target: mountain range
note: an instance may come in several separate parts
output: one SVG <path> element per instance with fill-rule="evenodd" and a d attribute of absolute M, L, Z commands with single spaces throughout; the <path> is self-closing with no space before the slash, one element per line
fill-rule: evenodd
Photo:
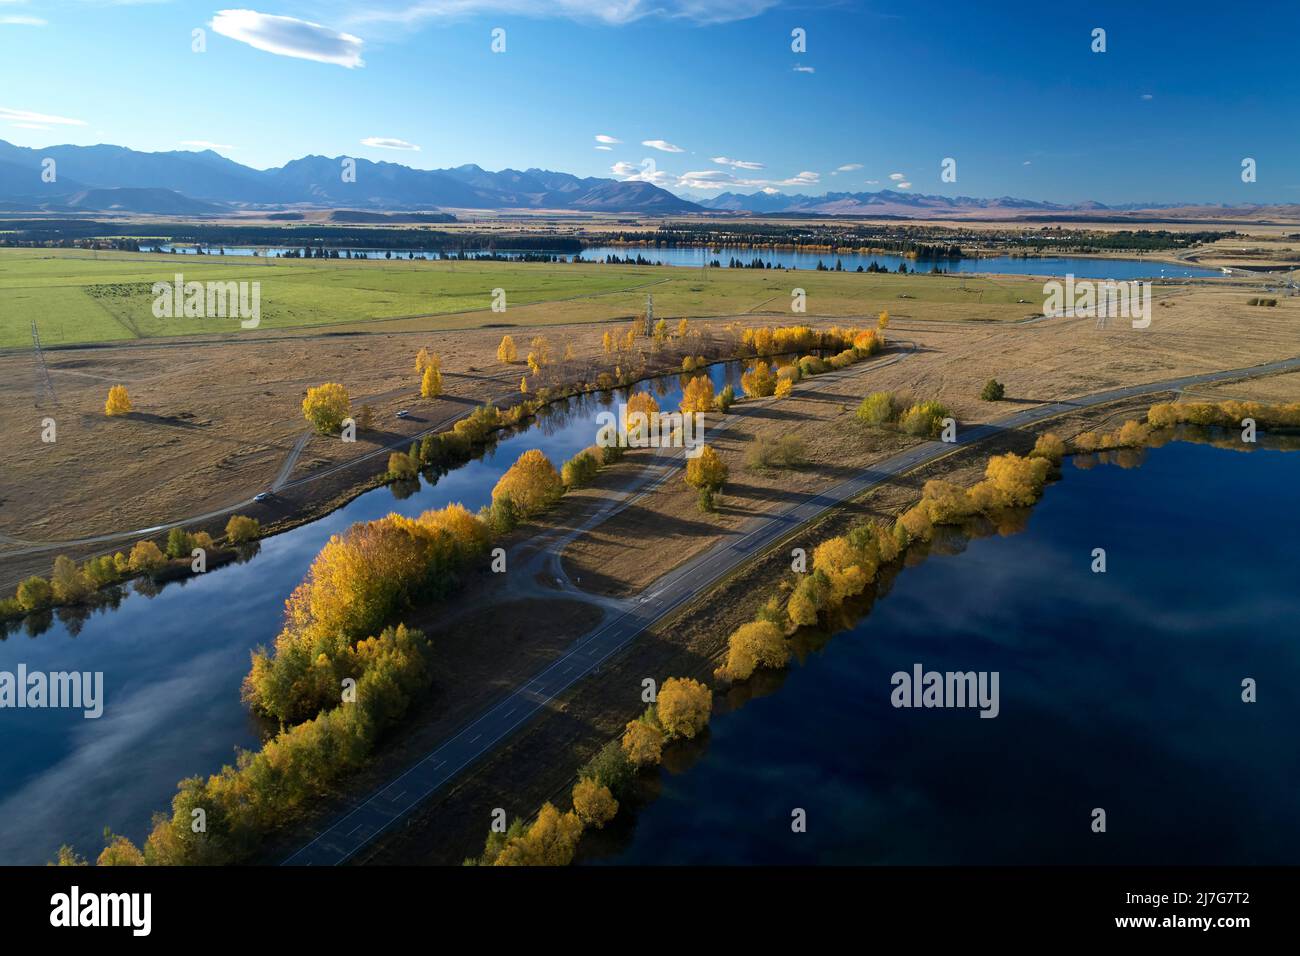
<path fill-rule="evenodd" d="M 0 140 L 0 209 L 98 210 L 170 215 L 214 215 L 246 208 L 304 206 L 374 209 L 533 209 L 677 214 L 703 211 L 701 207 L 647 182 L 628 182 L 536 169 L 491 172 L 470 164 L 449 169 L 421 170 L 397 164 L 356 158 L 353 181 L 344 181 L 344 157 L 306 156 L 277 168 L 258 170 L 236 163 L 211 150 L 148 153 L 111 145 L 24 148 Z M 41 175 L 46 159 L 54 160 L 55 181 L 46 183 Z"/>
<path fill-rule="evenodd" d="M 211 150 L 146 152 L 110 145 L 25 148 L 0 140 L 0 212 L 111 212 L 173 216 L 219 216 L 247 210 L 314 208 L 357 210 L 353 216 L 391 211 L 476 210 L 544 210 L 676 215 L 692 213 L 973 219 L 1076 218 L 1300 218 L 1300 206 L 1228 206 L 1201 204 L 1131 204 L 1108 206 L 1093 201 L 1070 205 L 1008 197 L 990 199 L 939 196 L 885 189 L 875 192 L 831 192 L 818 196 L 762 190 L 749 194 L 729 192 L 693 203 L 651 183 L 575 175 L 539 169 L 488 171 L 473 163 L 447 169 L 421 170 L 395 163 L 310 155 L 264 171 L 242 165 Z M 41 177 L 47 160 L 54 160 L 55 180 L 48 183 Z M 355 178 L 345 182 L 344 165 L 355 163 Z"/>

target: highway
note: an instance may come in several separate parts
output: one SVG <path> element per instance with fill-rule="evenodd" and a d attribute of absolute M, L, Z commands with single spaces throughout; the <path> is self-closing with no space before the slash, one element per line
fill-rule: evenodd
<path fill-rule="evenodd" d="M 654 581 L 635 599 L 624 603 L 596 628 L 579 638 L 564 654 L 501 699 L 393 780 L 336 820 L 284 861 L 284 865 L 338 865 L 346 862 L 460 772 L 495 748 L 557 697 L 592 672 L 645 631 L 703 593 L 740 566 L 823 513 L 884 482 L 1000 432 L 1039 422 L 1067 412 L 1128 398 L 1224 381 L 1300 369 L 1300 357 L 1259 366 L 1188 376 L 1108 390 L 1070 400 L 1033 407 L 988 424 L 958 430 L 957 444 L 929 441 L 902 452 L 822 492 L 777 511 L 750 518 L 737 537 L 730 537 Z M 583 595 L 567 590 L 556 595 L 572 599 Z"/>

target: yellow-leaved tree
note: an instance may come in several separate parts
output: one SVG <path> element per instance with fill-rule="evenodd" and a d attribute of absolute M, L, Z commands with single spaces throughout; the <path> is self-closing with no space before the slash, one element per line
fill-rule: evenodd
<path fill-rule="evenodd" d="M 332 434 L 340 430 L 343 419 L 348 417 L 350 409 L 350 398 L 347 390 L 343 385 L 336 383 L 326 383 L 316 387 L 309 388 L 302 404 L 303 415 L 321 434 Z"/>
<path fill-rule="evenodd" d="M 687 460 L 685 479 L 687 484 L 701 490 L 716 490 L 724 484 L 728 475 L 727 466 L 710 446 L 704 444 L 698 457 Z"/>
<path fill-rule="evenodd" d="M 575 811 L 584 824 L 599 829 L 616 816 L 619 805 L 608 786 L 603 785 L 591 778 L 584 778 L 575 785 L 572 792 L 573 805 Z"/>
<path fill-rule="evenodd" d="M 691 678 L 667 678 L 657 696 L 656 710 L 659 721 L 667 737 L 692 739 L 708 724 L 712 703 L 712 692 L 708 686 Z"/>
<path fill-rule="evenodd" d="M 628 723 L 621 740 L 621 745 L 628 760 L 633 766 L 640 767 L 658 764 L 661 760 L 663 741 L 663 732 L 645 720 L 636 720 Z"/>
<path fill-rule="evenodd" d="M 563 484 L 560 475 L 546 456 L 539 449 L 530 449 L 521 454 L 519 458 L 499 480 L 491 493 L 494 501 L 503 496 L 508 497 L 520 515 L 527 516 L 541 511 L 553 504 L 563 493 Z"/>
<path fill-rule="evenodd" d="M 705 412 L 712 411 L 715 403 L 714 386 L 708 375 L 702 375 L 693 378 L 689 381 L 684 389 L 681 404 L 681 411 L 686 413 Z"/>
<path fill-rule="evenodd" d="M 442 374 L 436 357 L 434 357 L 424 370 L 421 385 L 421 397 L 426 399 L 439 396 L 442 392 Z"/>
<path fill-rule="evenodd" d="M 132 412 L 132 404 L 125 386 L 119 385 L 114 385 L 109 390 L 105 406 L 105 415 L 113 416 L 126 414 Z"/>
<path fill-rule="evenodd" d="M 759 666 L 774 668 L 784 667 L 787 662 L 789 652 L 780 628 L 770 621 L 762 620 L 743 625 L 732 633 L 728 641 L 728 654 L 725 664 L 719 669 L 716 675 L 734 681 L 748 679 Z"/>
<path fill-rule="evenodd" d="M 500 362 L 508 364 L 513 363 L 517 360 L 518 354 L 517 348 L 511 335 L 507 334 L 503 336 L 498 348 L 497 353 L 497 357 Z"/>

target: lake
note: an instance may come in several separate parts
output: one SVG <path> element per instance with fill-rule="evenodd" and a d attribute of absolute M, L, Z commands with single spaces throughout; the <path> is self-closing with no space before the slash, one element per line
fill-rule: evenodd
<path fill-rule="evenodd" d="M 495 483 L 525 449 L 540 448 L 555 466 L 596 441 L 596 415 L 611 402 L 626 401 L 627 391 L 579 396 L 548 407 L 528 429 L 506 435 L 484 455 L 399 499 L 391 487 L 376 488 L 319 520 L 264 540 L 253 558 L 166 586 L 153 598 L 131 591 L 117 608 L 94 612 L 74 634 L 60 621 L 35 637 L 20 630 L 0 642 L 0 670 L 104 672 L 105 711 L 99 719 L 84 719 L 80 710 L 0 710 L 0 865 L 44 864 L 65 841 L 93 859 L 101 848 L 104 825 L 137 841 L 146 836 L 151 812 L 169 809 L 176 783 L 185 776 L 211 773 L 234 759 L 236 747 L 253 748 L 259 743 L 259 727 L 239 699 L 252 648 L 271 643 L 281 626 L 284 602 L 329 538 L 359 521 L 373 520 L 393 511 L 410 516 L 457 501 L 473 510 L 488 503 Z M 678 375 L 635 385 L 633 391 L 653 390 L 661 407 L 676 409 L 682 393 Z M 715 386 L 739 385 L 741 362 L 710 366 Z"/>
<path fill-rule="evenodd" d="M 1261 448 L 1248 454 L 1181 442 L 1143 452 L 1141 468 L 1066 466 L 1018 535 L 972 539 L 961 553 L 932 556 L 901 571 L 867 616 L 782 673 L 761 676 L 732 710 L 721 698 L 706 739 L 681 747 L 646 784 L 648 803 L 584 845 L 586 862 L 606 864 L 1293 864 L 1300 856 L 1300 821 L 1294 810 L 1300 779 L 1300 644 L 1299 454 Z M 999 672 L 1000 714 L 984 720 L 972 708 L 896 709 L 890 704 L 891 675 L 920 663 L 926 670 Z M 1241 681 L 1258 680 L 1258 703 L 1243 703 Z M 1107 551 L 1107 573 L 1091 573 L 1092 549 Z M 806 810 L 807 832 L 791 832 L 792 809 Z M 1090 831 L 1094 807 L 1107 813 L 1106 833 Z"/>
<path fill-rule="evenodd" d="M 586 261 L 604 260 L 609 254 L 623 258 L 641 256 L 652 263 L 670 266 L 699 268 L 718 258 L 725 266 L 733 257 L 747 263 L 758 257 L 776 267 L 815 271 L 819 261 L 832 270 L 839 260 L 846 271 L 855 272 L 860 264 L 864 270 L 873 262 L 894 273 L 903 262 L 910 271 L 928 272 L 935 264 L 943 271 L 958 273 L 1058 276 L 1072 274 L 1080 278 L 1128 280 L 1141 279 L 1210 277 L 1222 275 L 1220 270 L 1141 259 L 1109 259 L 1064 256 L 1038 257 L 1001 256 L 952 260 L 914 260 L 892 255 L 863 255 L 740 247 L 722 247 L 718 250 L 701 247 L 592 246 L 581 253 Z M 440 259 L 441 253 L 431 250 L 399 250 L 367 249 L 352 251 L 354 258 L 381 259 L 390 251 L 394 259 Z M 260 255 L 278 256 L 284 253 L 300 251 L 301 247 L 271 247 L 257 250 Z M 232 256 L 252 256 L 253 248 L 225 247 L 226 254 Z M 141 251 L 172 250 L 171 244 L 141 244 Z M 176 254 L 195 254 L 196 246 L 175 246 Z M 500 254 L 510 256 L 526 254 L 516 250 L 501 249 Z M 573 257 L 568 253 L 554 252 L 566 261 Z M 220 247 L 211 247 L 206 254 L 217 255 Z M 531 250 L 528 254 L 548 254 L 543 250 Z"/>

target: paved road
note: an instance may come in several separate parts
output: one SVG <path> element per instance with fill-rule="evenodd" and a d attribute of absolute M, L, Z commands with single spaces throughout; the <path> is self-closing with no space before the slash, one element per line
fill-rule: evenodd
<path fill-rule="evenodd" d="M 567 652 L 488 709 L 384 787 L 338 819 L 285 861 L 285 865 L 335 865 L 344 863 L 455 776 L 515 732 L 555 698 L 597 668 L 656 622 L 668 616 L 744 563 L 824 512 L 877 485 L 954 451 L 953 444 L 926 442 L 888 459 L 839 484 L 777 512 L 751 518 L 738 537 L 729 538 L 656 580 L 629 606 L 577 640 Z M 975 444 L 1003 430 L 1031 424 L 1070 411 L 1137 396 L 1221 381 L 1300 369 L 1300 357 L 1255 367 L 1196 375 L 1109 390 L 1071 400 L 1026 409 L 998 421 L 959 432 L 957 447 Z"/>

